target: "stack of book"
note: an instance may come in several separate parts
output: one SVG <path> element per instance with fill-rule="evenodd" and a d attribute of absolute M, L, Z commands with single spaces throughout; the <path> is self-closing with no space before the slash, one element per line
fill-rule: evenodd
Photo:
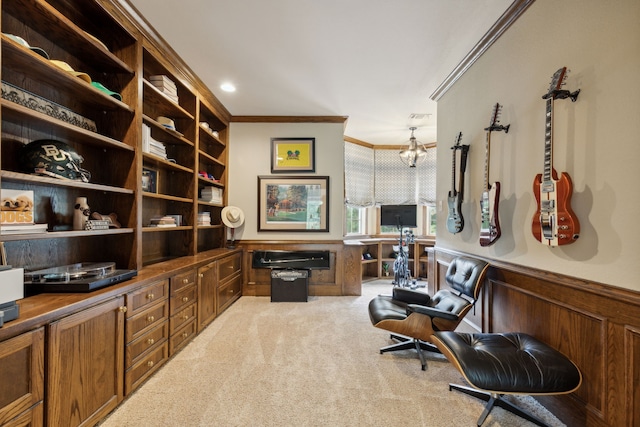
<path fill-rule="evenodd" d="M 210 212 L 199 212 L 198 214 L 198 218 L 197 225 L 202 226 L 209 226 L 211 225 L 211 221 Z"/>
<path fill-rule="evenodd" d="M 155 217 L 151 218 L 150 222 L 150 226 L 153 227 L 165 228 L 172 227 L 177 227 L 176 221 L 174 217 L 168 216 L 164 216 L 160 217 Z"/>
<path fill-rule="evenodd" d="M 151 135 L 151 128 L 145 124 L 143 124 L 142 133 L 142 146 L 143 152 L 149 153 L 167 160 L 167 154 L 165 145 L 161 142 L 154 139 Z"/>
<path fill-rule="evenodd" d="M 204 201 L 210 203 L 222 204 L 222 199 L 223 193 L 221 188 L 210 186 L 206 186 L 201 191 L 201 201 Z"/>
<path fill-rule="evenodd" d="M 24 234 L 47 233 L 47 224 L 24 224 L 20 225 L 16 224 L 11 225 L 2 225 L 0 230 L 0 234 L 6 235 L 20 234 Z"/>
<path fill-rule="evenodd" d="M 151 75 L 150 80 L 151 84 L 155 87 L 161 92 L 176 103 L 179 103 L 179 101 L 176 84 L 170 79 L 165 75 Z"/>

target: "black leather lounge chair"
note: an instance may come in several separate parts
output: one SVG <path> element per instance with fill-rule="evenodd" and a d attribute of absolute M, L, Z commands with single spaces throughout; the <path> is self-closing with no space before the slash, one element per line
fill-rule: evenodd
<path fill-rule="evenodd" d="M 394 286 L 392 296 L 378 296 L 369 302 L 369 317 L 374 326 L 391 332 L 391 338 L 401 342 L 381 348 L 379 353 L 416 348 L 421 361 L 422 370 L 426 370 L 426 363 L 422 350 L 440 352 L 431 342 L 431 338 L 435 331 L 451 331 L 455 329 L 474 304 L 482 287 L 488 264 L 478 259 L 463 257 L 457 257 L 451 261 L 446 274 L 446 282 L 452 289 L 441 289 L 432 296 L 422 292 Z"/>

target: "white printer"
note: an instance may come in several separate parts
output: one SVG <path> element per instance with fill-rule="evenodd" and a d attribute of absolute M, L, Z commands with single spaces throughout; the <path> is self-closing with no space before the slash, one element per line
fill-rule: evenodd
<path fill-rule="evenodd" d="M 0 328 L 6 322 L 18 318 L 19 314 L 19 307 L 16 301 L 24 297 L 24 270 L 21 268 L 12 268 L 9 266 L 0 265 Z"/>

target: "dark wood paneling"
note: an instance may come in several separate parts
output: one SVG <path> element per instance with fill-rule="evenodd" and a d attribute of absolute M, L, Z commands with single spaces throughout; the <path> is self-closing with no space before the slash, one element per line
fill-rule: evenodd
<path fill-rule="evenodd" d="M 285 250 L 294 251 L 298 250 L 329 251 L 330 255 L 330 268 L 326 270 L 312 270 L 309 279 L 309 295 L 320 296 L 361 295 L 360 253 L 356 250 L 340 241 L 241 241 L 240 245 L 246 253 L 243 270 L 245 277 L 243 291 L 243 295 L 260 296 L 269 296 L 271 280 L 270 269 L 252 268 L 253 252 L 257 250 Z"/>
<path fill-rule="evenodd" d="M 484 295 L 475 308 L 481 315 L 480 323 L 484 332 L 502 332 L 515 331 L 528 333 L 557 349 L 575 362 L 583 374 L 583 383 L 577 391 L 569 395 L 541 397 L 537 399 L 569 426 L 640 426 L 640 310 L 640 293 L 608 285 L 490 259 L 484 259 L 491 264 L 484 289 Z M 438 273 L 433 286 L 437 289 L 444 284 L 445 267 L 454 256 L 467 254 L 436 248 L 433 267 Z"/>
<path fill-rule="evenodd" d="M 640 336 L 640 329 L 636 328 L 625 328 L 625 354 L 629 354 L 626 366 L 626 385 L 630 391 L 628 400 L 629 406 L 628 414 L 630 425 L 636 426 L 640 425 Z"/>

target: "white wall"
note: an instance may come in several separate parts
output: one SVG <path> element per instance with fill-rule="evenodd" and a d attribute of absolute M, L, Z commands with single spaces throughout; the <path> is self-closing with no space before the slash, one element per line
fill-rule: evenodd
<path fill-rule="evenodd" d="M 240 207 L 245 213 L 245 225 L 236 231 L 235 238 L 249 240 L 328 240 L 343 239 L 343 211 L 344 197 L 343 170 L 344 160 L 343 135 L 344 127 L 343 123 L 231 123 L 229 130 L 229 151 L 228 204 Z M 329 232 L 258 232 L 258 176 L 286 176 L 286 174 L 271 175 L 270 152 L 271 137 L 315 137 L 315 173 L 298 173 L 290 175 L 329 176 L 329 188 L 330 192 L 329 203 L 330 212 L 329 219 Z"/>
<path fill-rule="evenodd" d="M 630 289 L 640 290 L 635 267 L 640 266 L 640 164 L 640 0 L 537 0 L 525 13 L 467 72 L 438 102 L 438 138 L 441 154 L 438 160 L 438 197 L 444 206 L 438 213 L 437 246 L 457 250 Z M 577 102 L 562 100 L 555 102 L 554 167 L 559 172 L 567 172 L 573 180 L 574 191 L 571 205 L 581 223 L 581 236 L 575 243 L 554 248 L 542 245 L 531 234 L 531 220 L 538 207 L 532 189 L 534 177 L 543 171 L 545 103 L 541 98 L 548 90 L 552 74 L 563 65 L 571 69 L 565 89 L 582 89 Z M 492 247 L 484 248 L 479 245 L 479 198 L 483 188 L 485 129 L 489 124 L 491 106 L 497 102 L 504 105 L 502 124 L 512 124 L 509 133 L 492 133 L 491 180 L 501 182 L 500 218 L 503 236 Z M 446 230 L 447 197 L 451 181 L 451 154 L 449 149 L 459 131 L 463 133 L 463 143 L 471 145 L 469 156 L 463 213 L 467 223 L 461 234 L 453 235 Z"/>

